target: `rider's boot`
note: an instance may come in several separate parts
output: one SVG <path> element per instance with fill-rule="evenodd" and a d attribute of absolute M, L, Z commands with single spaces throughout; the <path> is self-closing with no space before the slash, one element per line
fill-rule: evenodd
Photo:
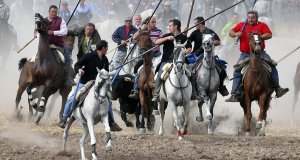
<path fill-rule="evenodd" d="M 133 90 L 132 90 L 130 95 L 128 96 L 129 98 L 138 99 L 139 98 L 138 93 L 138 81 L 139 75 L 136 75 L 134 79 L 134 86 Z"/>
<path fill-rule="evenodd" d="M 192 73 L 190 80 L 191 80 L 192 87 L 192 91 L 191 100 L 196 100 L 200 98 L 198 95 L 197 91 L 196 80 L 196 76 Z"/>

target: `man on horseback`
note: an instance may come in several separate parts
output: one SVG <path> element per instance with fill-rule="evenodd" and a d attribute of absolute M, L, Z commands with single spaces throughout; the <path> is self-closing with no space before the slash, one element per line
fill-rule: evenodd
<path fill-rule="evenodd" d="M 134 34 L 133 39 L 137 39 L 139 35 L 145 33 L 149 34 L 150 37 L 153 43 L 155 43 L 157 39 L 163 35 L 163 32 L 159 29 L 156 26 L 156 19 L 155 17 L 149 17 L 144 20 L 142 28 L 141 28 Z M 138 99 L 138 85 L 139 73 L 137 73 L 139 68 L 142 66 L 143 62 L 142 58 L 141 60 L 138 61 L 134 68 L 135 79 L 134 82 L 134 87 L 131 94 L 128 96 L 131 98 Z M 157 57 L 161 55 L 160 49 L 161 48 L 157 47 L 151 51 L 155 52 L 154 53 L 154 56 Z M 150 22 L 147 24 L 148 20 Z M 151 18 L 151 20 L 149 19 Z"/>
<path fill-rule="evenodd" d="M 91 52 L 82 56 L 79 60 L 75 65 L 74 67 L 76 72 L 81 76 L 80 79 L 77 90 L 79 90 L 84 87 L 86 83 L 90 81 L 95 80 L 98 73 L 96 68 L 102 69 L 109 70 L 109 63 L 107 58 L 106 55 L 108 48 L 108 44 L 105 40 L 100 40 L 96 45 L 96 51 Z M 75 97 L 75 91 L 74 91 L 68 100 L 65 105 L 63 117 L 58 125 L 59 127 L 64 128 L 66 124 L 68 118 L 71 116 L 72 112 L 79 103 L 79 102 L 80 101 L 73 97 Z M 123 130 L 115 123 L 112 112 L 111 106 L 110 104 L 109 119 L 109 123 L 111 127 L 112 131 L 118 131 Z"/>
<path fill-rule="evenodd" d="M 84 27 L 78 27 L 72 30 L 69 30 L 67 35 L 70 36 L 78 36 L 78 50 L 77 59 L 79 60 L 84 54 L 88 53 L 92 50 L 92 46 L 97 44 L 101 39 L 101 38 L 97 30 L 96 28 L 95 30 L 95 26 L 93 23 L 89 23 Z"/>
<path fill-rule="evenodd" d="M 241 22 L 234 27 L 229 33 L 229 36 L 234 37 L 240 37 L 240 50 L 242 53 L 239 58 L 238 63 L 245 61 L 249 57 L 250 49 L 248 35 L 248 33 L 256 33 L 260 34 L 260 37 L 263 41 L 262 45 L 262 49 L 264 50 L 265 46 L 264 40 L 267 40 L 272 38 L 272 33 L 268 26 L 265 23 L 258 21 L 258 15 L 257 11 L 249 11 L 247 14 L 247 21 L 245 22 Z M 231 97 L 230 98 L 225 101 L 227 102 L 239 102 L 239 98 L 241 94 L 242 90 L 242 76 L 240 68 L 239 70 L 234 70 L 234 75 L 232 88 Z M 271 79 L 270 79 L 272 87 L 274 88 L 276 93 L 276 97 L 278 98 L 282 96 L 288 92 L 290 90 L 287 88 L 281 88 L 279 84 L 279 81 L 278 72 L 275 66 L 277 64 L 271 64 L 272 72 Z M 272 61 L 269 55 L 264 51 L 263 51 L 262 56 L 262 58 L 268 61 L 272 62 Z M 241 29 L 246 22 L 244 30 Z"/>
<path fill-rule="evenodd" d="M 49 8 L 48 12 L 49 14 L 47 18 L 49 22 L 48 27 L 49 43 L 52 51 L 55 53 L 58 51 L 60 51 L 63 55 L 64 53 L 65 61 L 65 69 L 67 73 L 66 75 L 67 77 L 67 82 L 66 80 L 67 85 L 74 85 L 76 84 L 73 79 L 72 77 L 73 69 L 71 65 L 70 56 L 69 54 L 65 53 L 64 48 L 64 36 L 67 35 L 67 27 L 66 23 L 62 18 L 57 15 L 58 10 L 57 6 L 53 5 L 52 4 Z M 51 45 L 54 45 L 54 47 L 51 47 Z"/>
<path fill-rule="evenodd" d="M 169 33 L 168 33 L 164 35 L 155 42 L 156 45 L 163 44 L 163 53 L 160 65 L 157 67 L 160 67 L 156 69 L 157 73 L 157 77 L 155 81 L 155 88 L 154 92 L 155 92 L 152 99 L 153 102 L 157 102 L 160 90 L 163 80 L 160 78 L 163 71 L 163 69 L 164 65 L 173 61 L 173 53 L 174 47 L 175 47 L 173 42 L 175 38 L 176 43 L 184 44 L 188 39 L 186 35 L 182 34 L 178 35 L 181 31 L 181 22 L 177 19 L 173 19 L 169 21 L 168 29 L 169 27 Z M 190 48 L 192 47 L 190 43 L 185 46 L 186 48 Z M 188 53 L 188 50 L 186 50 L 186 53 Z M 155 111 L 152 112 L 155 113 Z"/>
<path fill-rule="evenodd" d="M 196 26 L 196 30 L 193 31 L 190 35 L 187 43 L 190 45 L 193 41 L 194 43 L 193 51 L 191 48 L 188 48 L 187 53 L 190 53 L 186 60 L 189 65 L 190 63 L 190 69 L 193 68 L 191 80 L 193 91 L 192 98 L 195 97 L 194 95 L 197 95 L 196 84 L 196 78 L 194 68 L 194 63 L 197 61 L 202 61 L 204 53 L 204 49 L 202 47 L 202 42 L 203 34 L 213 34 L 214 42 L 213 40 L 214 46 L 216 46 L 220 45 L 220 39 L 218 35 L 212 30 L 206 27 L 205 25 L 204 18 L 202 17 L 198 17 L 196 18 L 195 19 L 195 24 L 199 24 Z M 225 85 L 224 86 L 224 81 L 227 76 L 226 69 L 222 61 L 217 58 L 216 59 L 216 63 L 218 67 L 218 71 L 220 79 L 220 82 L 219 91 L 222 96 L 226 96 L 229 94 L 227 89 Z"/>
<path fill-rule="evenodd" d="M 113 70 L 118 69 L 115 67 L 117 67 L 121 66 L 126 55 L 127 51 L 127 47 L 128 39 L 132 37 L 133 35 L 137 30 L 132 24 L 132 17 L 127 17 L 125 20 L 125 25 L 121 26 L 116 29 L 112 35 L 112 40 L 119 45 L 116 54 L 113 58 L 113 61 L 110 69 Z"/>

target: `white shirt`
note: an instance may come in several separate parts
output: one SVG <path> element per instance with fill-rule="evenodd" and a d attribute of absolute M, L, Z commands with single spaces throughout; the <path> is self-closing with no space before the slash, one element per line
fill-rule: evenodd
<path fill-rule="evenodd" d="M 66 23 L 62 18 L 62 21 L 60 25 L 60 30 L 57 31 L 53 31 L 55 36 L 66 36 L 68 31 Z M 49 18 L 48 16 L 48 20 L 51 21 Z"/>

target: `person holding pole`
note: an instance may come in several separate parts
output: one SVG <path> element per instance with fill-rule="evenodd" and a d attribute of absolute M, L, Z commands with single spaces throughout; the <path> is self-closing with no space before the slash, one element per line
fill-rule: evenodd
<path fill-rule="evenodd" d="M 229 35 L 231 38 L 238 37 L 240 38 L 240 49 L 241 53 L 239 58 L 238 63 L 243 61 L 247 59 L 250 55 L 249 56 L 250 50 L 249 41 L 248 37 L 248 33 L 256 33 L 260 34 L 260 38 L 263 40 L 262 47 L 263 50 L 265 49 L 265 40 L 268 40 L 272 38 L 272 33 L 267 24 L 266 24 L 262 22 L 258 21 L 258 12 L 253 10 L 252 10 L 247 13 L 247 21 L 238 23 L 237 25 L 230 30 Z M 242 90 L 241 83 L 242 85 L 242 79 L 241 70 L 235 70 L 233 74 L 234 75 L 233 80 L 233 84 L 232 86 L 231 97 L 228 99 L 224 101 L 228 102 L 239 102 L 239 98 L 241 94 Z M 272 86 L 275 90 L 276 94 L 277 99 L 278 98 L 282 96 L 288 92 L 290 90 L 287 88 L 281 88 L 279 84 L 279 79 L 278 72 L 275 66 L 278 65 L 273 63 L 272 63 L 271 67 L 272 69 L 271 82 Z M 263 51 L 262 56 L 262 57 L 268 61 L 272 62 L 272 61 L 269 55 L 264 51 Z M 242 31 L 243 26 L 245 26 L 243 30 Z"/>
<path fill-rule="evenodd" d="M 74 67 L 76 72 L 77 72 L 80 77 L 77 87 L 75 91 L 73 91 L 72 94 L 65 104 L 63 117 L 59 123 L 58 126 L 62 128 L 64 128 L 66 124 L 67 120 L 71 115 L 72 112 L 79 102 L 75 97 L 77 93 L 76 91 L 77 91 L 84 87 L 85 84 L 90 81 L 95 80 L 98 72 L 97 71 L 97 66 L 100 70 L 102 69 L 109 70 L 109 64 L 108 59 L 106 55 L 108 48 L 108 43 L 104 40 L 100 40 L 96 45 L 96 51 L 83 55 L 80 59 L 75 65 Z M 112 112 L 112 104 L 110 100 L 109 121 L 109 123 L 112 131 L 121 131 L 122 129 L 115 123 Z"/>

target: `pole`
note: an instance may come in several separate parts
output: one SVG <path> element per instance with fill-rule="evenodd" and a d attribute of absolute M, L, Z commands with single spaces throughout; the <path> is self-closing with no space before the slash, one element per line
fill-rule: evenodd
<path fill-rule="evenodd" d="M 242 33 L 244 31 L 245 27 L 248 22 L 248 18 L 247 17 L 243 24 L 241 31 Z M 257 0 L 254 0 L 254 2 L 251 10 L 253 10 L 254 7 Z M 240 38 L 239 36 L 235 42 L 236 45 L 239 41 L 240 39 Z"/>
<path fill-rule="evenodd" d="M 286 55 L 277 61 L 277 63 L 279 63 L 283 60 L 297 51 L 300 47 L 299 45 L 298 47 L 294 49 L 294 50 L 290 52 Z"/>
<path fill-rule="evenodd" d="M 192 14 L 195 1 L 196 0 L 193 0 L 192 3 L 192 5 L 190 10 L 188 19 L 187 23 L 187 27 L 185 28 L 189 28 L 189 26 Z M 188 32 L 184 33 L 187 35 Z"/>

